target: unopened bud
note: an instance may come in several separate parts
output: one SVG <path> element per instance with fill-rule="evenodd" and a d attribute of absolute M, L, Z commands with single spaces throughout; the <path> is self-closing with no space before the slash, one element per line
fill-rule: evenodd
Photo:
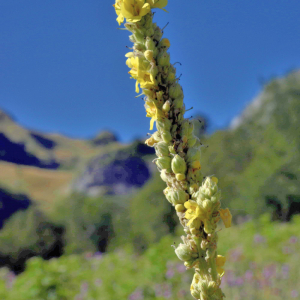
<path fill-rule="evenodd" d="M 194 161 L 191 165 L 191 166 L 193 169 L 197 169 L 197 170 L 201 169 L 201 166 L 200 161 L 196 160 L 198 161 Z"/>
<path fill-rule="evenodd" d="M 178 173 L 175 175 L 177 180 L 180 181 L 181 181 L 185 180 L 186 176 L 187 175 L 180 173 Z"/>
<path fill-rule="evenodd" d="M 172 122 L 168 119 L 166 118 L 162 120 L 157 120 L 156 122 L 158 130 L 162 132 L 165 131 L 170 131 L 172 124 Z"/>
<path fill-rule="evenodd" d="M 169 48 L 170 46 L 170 41 L 166 38 L 164 38 L 160 41 L 159 46 L 160 47 L 164 47 Z"/>
<path fill-rule="evenodd" d="M 164 132 L 160 135 L 162 135 L 162 138 L 164 142 L 168 143 L 172 141 L 172 137 L 170 133 L 171 132 Z"/>
<path fill-rule="evenodd" d="M 158 143 L 155 146 L 155 148 L 157 156 L 161 157 L 165 156 L 169 156 L 169 151 L 168 144 L 165 142 L 162 141 Z"/>
<path fill-rule="evenodd" d="M 198 139 L 194 136 L 193 136 L 189 138 L 188 143 L 187 143 L 189 148 L 193 147 L 195 144 L 197 140 Z"/>
<path fill-rule="evenodd" d="M 156 161 L 157 166 L 161 169 L 163 169 L 170 170 L 171 168 L 171 158 L 166 156 L 162 157 L 159 157 Z"/>
<path fill-rule="evenodd" d="M 145 144 L 151 147 L 153 147 L 154 146 L 156 142 L 154 138 L 152 137 L 151 137 L 145 141 Z"/>
<path fill-rule="evenodd" d="M 170 153 L 175 154 L 176 154 L 176 152 L 174 148 L 174 146 L 169 146 L 169 148 L 168 146 Z"/>
<path fill-rule="evenodd" d="M 180 96 L 176 98 L 173 102 L 174 109 L 179 109 L 183 107 L 183 96 Z"/>
<path fill-rule="evenodd" d="M 178 247 L 175 250 L 175 252 L 179 259 L 183 261 L 189 261 L 193 259 L 192 255 L 192 251 L 191 250 L 187 245 L 180 243 Z"/>
<path fill-rule="evenodd" d="M 162 108 L 163 111 L 165 112 L 169 112 L 170 111 L 170 107 L 171 105 L 169 100 L 165 102 Z"/>
<path fill-rule="evenodd" d="M 168 182 L 169 180 L 169 175 L 168 177 L 167 173 L 165 169 L 163 169 L 160 174 L 161 179 L 165 182 Z"/>
<path fill-rule="evenodd" d="M 177 212 L 181 212 L 185 211 L 185 206 L 184 208 L 183 204 L 177 204 L 176 206 L 175 204 L 175 209 Z"/>
<path fill-rule="evenodd" d="M 186 172 L 187 168 L 185 160 L 177 154 L 177 156 L 176 154 L 172 160 L 172 170 L 175 174 L 179 173 L 184 174 Z"/>
<path fill-rule="evenodd" d="M 174 99 L 175 99 L 183 95 L 182 89 L 180 85 L 177 83 L 175 83 L 171 85 L 169 89 L 169 96 Z"/>
<path fill-rule="evenodd" d="M 176 77 L 175 73 L 171 72 L 168 74 L 167 80 L 170 82 L 173 82 L 174 81 Z"/>
<path fill-rule="evenodd" d="M 146 45 L 147 50 L 151 50 L 153 51 L 156 47 L 155 43 L 151 37 L 150 39 L 149 35 L 146 39 L 145 45 Z"/>
<path fill-rule="evenodd" d="M 170 55 L 168 53 L 164 52 L 163 52 L 159 54 L 157 58 L 157 61 L 158 65 L 163 66 L 161 67 L 165 66 L 168 66 L 170 63 Z"/>
<path fill-rule="evenodd" d="M 169 189 L 167 193 L 165 194 L 168 201 L 175 206 L 175 205 L 180 204 L 186 203 L 185 202 L 187 197 L 185 192 L 181 190 L 177 190 Z"/>

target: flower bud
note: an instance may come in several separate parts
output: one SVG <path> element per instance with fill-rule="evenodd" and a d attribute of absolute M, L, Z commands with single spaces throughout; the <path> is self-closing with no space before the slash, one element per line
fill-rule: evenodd
<path fill-rule="evenodd" d="M 182 108 L 183 104 L 183 96 L 180 96 L 176 98 L 173 102 L 174 109 L 178 109 Z"/>
<path fill-rule="evenodd" d="M 168 182 L 169 180 L 169 176 L 167 175 L 167 171 L 164 169 L 163 169 L 160 174 L 161 179 L 165 182 Z"/>
<path fill-rule="evenodd" d="M 173 82 L 174 81 L 176 77 L 175 73 L 171 72 L 169 72 L 167 79 L 169 82 Z"/>
<path fill-rule="evenodd" d="M 201 169 L 201 166 L 200 161 L 196 160 L 198 161 L 194 161 L 191 165 L 191 166 L 193 169 L 197 169 L 197 170 Z"/>
<path fill-rule="evenodd" d="M 152 38 L 151 38 L 148 36 L 147 35 L 145 45 L 147 50 L 152 50 L 152 52 L 155 48 L 156 50 L 156 46 L 155 43 Z"/>
<path fill-rule="evenodd" d="M 181 86 L 177 83 L 175 83 L 171 85 L 169 89 L 169 96 L 174 99 L 175 99 L 182 96 L 183 94 Z"/>
<path fill-rule="evenodd" d="M 185 206 L 184 208 L 183 204 L 177 204 L 175 205 L 175 209 L 177 212 L 181 212 L 185 211 Z"/>
<path fill-rule="evenodd" d="M 152 76 L 154 78 L 157 76 L 158 72 L 158 67 L 156 66 L 157 65 L 152 63 L 150 68 L 149 71 L 149 72 Z"/>
<path fill-rule="evenodd" d="M 171 158 L 166 156 L 162 157 L 159 157 L 156 161 L 156 165 L 161 169 L 171 170 Z"/>
<path fill-rule="evenodd" d="M 155 28 L 153 39 L 159 41 L 161 38 L 163 33 L 162 32 L 161 30 L 158 26 L 152 25 L 156 27 Z"/>
<path fill-rule="evenodd" d="M 168 146 L 170 153 L 175 154 L 176 154 L 176 152 L 174 148 L 174 146 L 169 146 L 169 148 Z"/>
<path fill-rule="evenodd" d="M 157 131 L 153 133 L 151 137 L 157 142 L 161 141 L 162 139 L 160 133 Z"/>
<path fill-rule="evenodd" d="M 169 156 L 169 151 L 168 144 L 165 142 L 162 141 L 158 143 L 155 146 L 155 148 L 157 156 L 163 157 L 164 156 Z"/>
<path fill-rule="evenodd" d="M 156 122 L 158 130 L 162 132 L 169 131 L 170 131 L 172 124 L 170 120 L 166 118 L 162 119 L 164 120 L 157 120 Z"/>
<path fill-rule="evenodd" d="M 172 170 L 175 174 L 179 173 L 184 174 L 186 172 L 187 168 L 185 160 L 177 154 L 177 156 L 176 154 L 172 160 Z"/>
<path fill-rule="evenodd" d="M 194 135 L 188 139 L 188 143 L 187 143 L 189 148 L 193 147 L 195 144 L 197 140 L 197 139 Z"/>
<path fill-rule="evenodd" d="M 165 52 L 162 52 L 158 55 L 157 60 L 158 65 L 163 67 L 164 66 L 168 66 L 170 63 L 170 56 L 169 54 Z"/>
<path fill-rule="evenodd" d="M 170 110 L 170 108 L 171 104 L 169 100 L 167 100 L 164 104 L 162 108 L 163 111 L 165 112 L 169 112 Z"/>
<path fill-rule="evenodd" d="M 170 47 L 170 41 L 166 38 L 164 38 L 160 41 L 159 46 L 159 47 L 163 47 L 168 48 Z"/>
<path fill-rule="evenodd" d="M 133 34 L 135 40 L 136 40 L 137 43 L 144 44 L 144 35 L 141 33 L 137 31 Z"/>
<path fill-rule="evenodd" d="M 185 203 L 185 202 L 187 198 L 187 193 L 181 190 L 177 190 L 169 189 L 167 193 L 166 192 L 166 197 L 169 202 L 174 205 L 181 204 Z"/>
<path fill-rule="evenodd" d="M 154 138 L 151 136 L 150 138 L 145 141 L 145 144 L 151 147 L 153 147 L 154 146 L 156 142 Z"/>
<path fill-rule="evenodd" d="M 175 250 L 175 252 L 178 257 L 181 261 L 189 261 L 193 259 L 192 255 L 193 253 L 192 251 L 187 245 L 180 243 L 178 247 Z"/>
<path fill-rule="evenodd" d="M 164 132 L 160 135 L 162 135 L 162 138 L 164 142 L 169 143 L 172 141 L 172 137 L 170 133 L 171 132 Z"/>
<path fill-rule="evenodd" d="M 185 180 L 186 176 L 187 175 L 180 173 L 178 173 L 175 175 L 177 180 L 180 181 L 181 181 Z"/>

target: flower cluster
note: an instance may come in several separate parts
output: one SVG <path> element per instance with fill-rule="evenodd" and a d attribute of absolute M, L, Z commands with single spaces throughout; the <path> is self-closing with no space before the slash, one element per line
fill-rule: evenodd
<path fill-rule="evenodd" d="M 197 299 L 223 299 L 223 295 L 219 287 L 224 273 L 223 266 L 226 258 L 216 254 L 217 236 L 216 230 L 218 221 L 222 218 L 226 228 L 231 226 L 231 215 L 228 209 L 224 210 L 220 208 L 221 193 L 217 185 L 218 181 L 216 177 L 209 177 L 203 178 L 200 161 L 201 155 L 200 149 L 201 145 L 199 138 L 195 136 L 193 122 L 184 118 L 185 108 L 183 101 L 183 91 L 176 77 L 176 69 L 170 62 L 170 56 L 168 52 L 170 45 L 169 39 L 162 38 L 163 32 L 152 20 L 153 16 L 151 9 L 156 8 L 164 9 L 167 4 L 167 0 L 116 0 L 114 7 L 118 16 L 117 20 L 120 25 L 126 18 L 125 28 L 132 33 L 129 40 L 133 42 L 133 51 L 126 54 L 126 64 L 130 69 L 129 73 L 136 82 L 135 89 L 138 94 L 141 87 L 145 102 L 146 116 L 150 118 L 150 130 L 153 130 L 155 121 L 157 129 L 145 143 L 155 149 L 158 158 L 154 160 L 167 186 L 164 193 L 168 201 L 174 206 L 181 223 L 187 235 L 175 251 L 177 255 L 184 263 L 187 268 L 195 268 L 196 273 L 191 288 L 192 295 Z"/>

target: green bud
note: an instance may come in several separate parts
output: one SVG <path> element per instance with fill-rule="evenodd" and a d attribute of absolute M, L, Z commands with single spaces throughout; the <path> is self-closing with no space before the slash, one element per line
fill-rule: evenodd
<path fill-rule="evenodd" d="M 197 140 L 198 139 L 194 136 L 191 137 L 190 136 L 187 143 L 189 148 L 193 147 L 195 144 Z"/>
<path fill-rule="evenodd" d="M 154 29 L 152 28 L 150 28 L 146 30 L 145 35 L 148 36 L 152 36 L 154 33 Z"/>
<path fill-rule="evenodd" d="M 178 83 L 174 83 L 170 86 L 169 91 L 169 96 L 174 99 L 179 98 L 177 97 L 182 97 L 183 95 L 182 89 L 180 85 Z"/>
<path fill-rule="evenodd" d="M 145 58 L 150 62 L 153 61 L 153 51 L 151 50 L 146 50 L 144 53 Z"/>
<path fill-rule="evenodd" d="M 185 180 L 186 176 L 187 175 L 180 173 L 178 173 L 175 175 L 177 180 L 180 181 L 181 181 Z"/>
<path fill-rule="evenodd" d="M 169 150 L 168 145 L 167 143 L 162 141 L 162 142 L 157 143 L 155 146 L 155 148 L 157 156 L 163 157 L 164 156 L 169 156 Z"/>
<path fill-rule="evenodd" d="M 169 146 L 169 148 L 168 146 L 170 153 L 175 154 L 176 154 L 176 152 L 174 148 L 174 146 Z"/>
<path fill-rule="evenodd" d="M 180 204 L 184 204 L 187 198 L 187 193 L 181 190 L 177 190 L 169 189 L 167 193 L 166 192 L 166 197 L 169 202 L 175 206 L 175 205 Z"/>
<path fill-rule="evenodd" d="M 193 254 L 192 250 L 186 245 L 181 243 L 180 243 L 178 247 L 175 250 L 175 252 L 178 257 L 181 261 L 189 261 L 193 259 L 194 257 L 192 256 Z"/>
<path fill-rule="evenodd" d="M 163 156 L 165 157 L 159 157 L 156 161 L 156 165 L 161 169 L 171 170 L 171 158 L 169 157 Z"/>
<path fill-rule="evenodd" d="M 133 35 L 136 41 L 141 44 L 144 44 L 145 40 L 144 39 L 144 35 L 141 33 L 137 31 L 133 34 Z"/>
<path fill-rule="evenodd" d="M 158 65 L 163 67 L 164 66 L 168 66 L 170 63 L 170 55 L 166 52 L 160 52 L 157 58 L 157 61 Z"/>
<path fill-rule="evenodd" d="M 181 109 L 183 105 L 183 96 L 179 96 L 181 97 L 177 97 L 173 102 L 174 109 Z"/>
<path fill-rule="evenodd" d="M 154 64 L 152 63 L 149 71 L 151 75 L 155 78 L 157 76 L 158 72 L 158 67 Z"/>
<path fill-rule="evenodd" d="M 172 160 L 172 170 L 175 174 L 178 173 L 185 174 L 185 173 L 187 169 L 186 163 L 184 159 L 177 154 L 177 156 L 176 154 Z"/>
<path fill-rule="evenodd" d="M 162 35 L 162 31 L 161 30 L 157 25 L 154 32 L 154 36 L 153 39 L 154 39 L 158 41 L 161 39 Z"/>
<path fill-rule="evenodd" d="M 177 130 L 178 126 L 177 124 L 174 124 L 171 129 L 171 132 L 173 136 L 174 136 Z"/>
<path fill-rule="evenodd" d="M 161 120 L 158 120 L 156 121 L 157 129 L 162 132 L 169 131 L 170 131 L 172 124 L 170 120 L 166 118 L 165 118 Z"/>
<path fill-rule="evenodd" d="M 181 136 L 189 136 L 189 122 L 188 120 L 184 120 L 181 125 Z"/>
<path fill-rule="evenodd" d="M 170 132 L 164 132 L 160 135 L 162 135 L 162 138 L 164 142 L 169 143 L 172 141 L 172 134 L 171 136 Z"/>
<path fill-rule="evenodd" d="M 157 130 L 156 132 L 152 134 L 153 139 L 157 142 L 161 141 L 162 139 L 161 135 Z"/>
<path fill-rule="evenodd" d="M 169 112 L 170 110 L 170 108 L 171 104 L 169 100 L 167 100 L 164 104 L 162 108 L 163 111 L 165 112 Z"/>
<path fill-rule="evenodd" d="M 169 48 L 170 46 L 170 42 L 167 38 L 163 38 L 159 43 L 159 44 L 158 48 L 159 47 Z"/>
<path fill-rule="evenodd" d="M 147 35 L 145 45 L 147 50 L 152 50 L 152 51 L 156 49 L 156 47 L 155 43 L 152 38 L 151 38 L 148 36 Z"/>
<path fill-rule="evenodd" d="M 161 179 L 165 182 L 168 182 L 169 180 L 169 176 L 167 175 L 167 171 L 164 169 L 163 169 L 160 174 Z"/>

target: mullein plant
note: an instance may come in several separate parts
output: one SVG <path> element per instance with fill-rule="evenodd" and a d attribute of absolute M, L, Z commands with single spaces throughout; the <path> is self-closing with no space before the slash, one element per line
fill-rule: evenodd
<path fill-rule="evenodd" d="M 222 219 L 226 228 L 231 226 L 231 214 L 228 208 L 221 210 L 221 192 L 218 188 L 218 178 L 211 176 L 203 177 L 200 164 L 201 146 L 200 140 L 194 135 L 193 122 L 184 118 L 185 110 L 183 90 L 176 77 L 176 69 L 170 62 L 170 56 L 168 52 L 170 45 L 168 38 L 162 38 L 163 32 L 153 21 L 152 9 L 157 8 L 165 10 L 168 0 L 116 0 L 114 6 L 117 16 L 117 22 L 121 25 L 126 19 L 125 28 L 132 33 L 129 38 L 133 45 L 132 51 L 125 55 L 127 59 L 126 64 L 130 69 L 129 73 L 136 82 L 135 87 L 136 93 L 140 93 L 141 87 L 145 102 L 146 116 L 150 118 L 150 130 L 152 130 L 155 121 L 157 129 L 145 142 L 149 147 L 154 147 L 157 155 L 155 162 L 160 172 L 160 176 L 167 186 L 163 192 L 168 200 L 174 207 L 186 235 L 182 237 L 182 243 L 175 249 L 175 253 L 188 269 L 194 268 L 195 272 L 190 289 L 193 298 L 203 300 L 222 300 L 225 296 L 220 288 L 221 279 L 224 274 L 225 257 L 217 254 L 217 222 Z"/>

